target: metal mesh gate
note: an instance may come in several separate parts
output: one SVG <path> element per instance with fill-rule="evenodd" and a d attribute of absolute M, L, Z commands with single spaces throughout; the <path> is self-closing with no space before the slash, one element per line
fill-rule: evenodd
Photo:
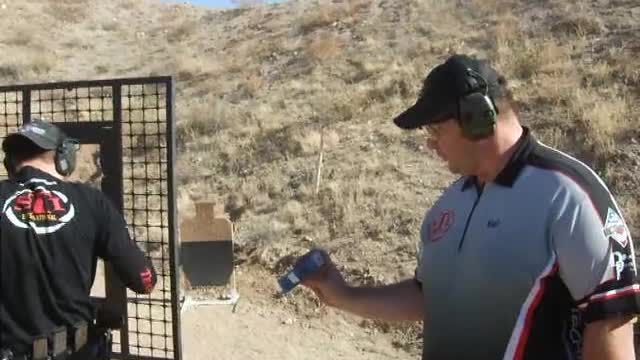
<path fill-rule="evenodd" d="M 123 211 L 132 237 L 152 260 L 158 273 L 158 285 L 151 295 L 139 295 L 125 289 L 107 268 L 105 275 L 106 297 L 100 302 L 103 307 L 115 311 L 124 327 L 114 332 L 114 359 L 181 359 L 177 240 L 176 226 L 174 165 L 175 151 L 173 108 L 173 82 L 171 77 L 156 77 L 9 86 L 0 87 L 0 139 L 34 116 L 55 123 L 83 144 L 95 144 L 99 150 L 93 157 L 99 170 L 99 174 L 92 174 L 91 179 L 102 178 L 97 184 Z M 2 167 L 0 176 L 7 177 Z"/>

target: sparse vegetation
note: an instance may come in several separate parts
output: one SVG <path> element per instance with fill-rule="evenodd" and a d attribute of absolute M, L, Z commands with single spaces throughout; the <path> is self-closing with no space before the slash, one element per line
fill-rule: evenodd
<path fill-rule="evenodd" d="M 308 46 L 307 51 L 310 57 L 316 61 L 320 62 L 328 60 L 336 56 L 340 53 L 342 45 L 342 41 L 335 35 L 330 33 L 323 33 L 314 38 Z"/>
<path fill-rule="evenodd" d="M 45 10 L 48 15 L 63 23 L 79 23 L 84 21 L 91 5 L 91 1 L 87 0 L 58 0 L 54 1 L 48 1 Z"/>
<path fill-rule="evenodd" d="M 170 28 L 170 29 L 167 33 L 167 40 L 171 43 L 178 43 L 188 39 L 196 32 L 198 27 L 198 23 L 191 19 L 185 19 L 185 20 Z"/>
<path fill-rule="evenodd" d="M 0 78 L 3 78 L 7 81 L 19 81 L 22 79 L 34 79 L 50 72 L 57 64 L 57 59 L 51 51 L 46 49 L 34 49 L 30 48 L 16 49 L 14 48 L 11 54 L 0 60 Z"/>
<path fill-rule="evenodd" d="M 492 59 L 509 80 L 524 122 L 544 141 L 589 162 L 609 183 L 625 213 L 633 235 L 639 238 L 640 210 L 636 200 L 640 185 L 636 177 L 640 169 L 640 40 L 640 15 L 631 1 L 578 1 L 546 0 L 538 6 L 527 0 L 458 1 L 416 0 L 293 0 L 285 4 L 251 6 L 225 11 L 201 9 L 185 4 L 166 4 L 157 2 L 78 0 L 24 1 L 8 10 L 0 10 L 0 19 L 6 27 L 23 30 L 0 33 L 0 47 L 6 56 L 0 59 L 0 79 L 5 83 L 172 74 L 176 76 L 179 193 L 183 210 L 191 200 L 214 200 L 234 211 L 241 254 L 260 254 L 258 264 L 270 270 L 284 255 L 301 251 L 310 245 L 300 239 L 311 238 L 315 246 L 327 247 L 350 272 L 350 280 L 376 282 L 384 275 L 386 281 L 411 275 L 421 216 L 453 178 L 430 154 L 421 152 L 422 140 L 395 128 L 390 119 L 414 101 L 427 70 L 452 52 L 465 52 Z M 416 352 L 415 328 L 397 327 L 396 346 Z M 315 195 L 315 172 L 322 128 L 325 132 L 321 186 Z"/>
<path fill-rule="evenodd" d="M 317 7 L 316 9 L 311 8 L 304 16 L 299 23 L 299 30 L 302 35 L 310 33 L 319 28 L 325 27 L 335 23 L 340 17 L 340 12 L 337 6 L 322 5 Z"/>
<path fill-rule="evenodd" d="M 4 44 L 19 47 L 19 46 L 26 47 L 32 45 L 36 37 L 36 30 L 29 26 L 24 25 L 15 28 L 10 34 L 3 42 Z"/>

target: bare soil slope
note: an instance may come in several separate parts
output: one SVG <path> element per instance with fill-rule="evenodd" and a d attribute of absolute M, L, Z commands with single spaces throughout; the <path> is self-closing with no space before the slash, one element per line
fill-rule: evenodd
<path fill-rule="evenodd" d="M 454 178 L 431 153 L 424 152 L 421 138 L 396 129 L 389 120 L 414 101 L 421 81 L 430 67 L 455 51 L 490 57 L 509 78 L 524 122 L 545 142 L 567 151 L 592 165 L 612 187 L 634 235 L 639 237 L 640 143 L 640 5 L 634 0 L 563 1 L 483 0 L 438 1 L 434 0 L 309 0 L 220 11 L 183 4 L 171 5 L 152 0 L 18 0 L 0 2 L 0 52 L 0 83 L 10 83 L 173 74 L 177 81 L 178 170 L 180 214 L 190 214 L 194 201 L 211 200 L 223 204 L 236 225 L 238 278 L 242 299 L 235 314 L 223 307 L 191 309 L 184 313 L 185 350 L 188 359 L 337 358 L 418 358 L 420 324 L 390 326 L 362 321 L 319 306 L 307 291 L 297 291 L 285 301 L 275 295 L 275 279 L 291 262 L 292 257 L 315 245 L 329 249 L 352 282 L 376 285 L 413 275 L 419 223 L 425 211 Z M 319 183 L 316 168 L 320 151 L 324 158 Z"/>

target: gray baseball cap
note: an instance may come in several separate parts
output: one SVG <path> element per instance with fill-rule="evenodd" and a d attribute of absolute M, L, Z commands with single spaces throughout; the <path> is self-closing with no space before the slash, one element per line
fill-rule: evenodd
<path fill-rule="evenodd" d="M 67 138 L 66 134 L 58 127 L 50 123 L 37 119 L 33 119 L 29 122 L 24 124 L 13 133 L 8 135 L 2 143 L 2 148 L 4 152 L 15 152 L 20 150 L 15 148 L 15 146 L 21 143 L 21 140 L 27 139 L 40 148 L 44 150 L 54 150 Z"/>

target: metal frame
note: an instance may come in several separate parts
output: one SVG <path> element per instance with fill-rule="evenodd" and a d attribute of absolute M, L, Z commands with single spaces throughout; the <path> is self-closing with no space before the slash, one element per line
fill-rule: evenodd
<path fill-rule="evenodd" d="M 135 230 L 143 226 L 136 225 L 137 197 L 144 196 L 146 207 L 140 211 L 146 216 L 146 245 L 159 245 L 161 249 L 161 269 L 158 276 L 162 277 L 161 294 L 166 296 L 165 283 L 169 281 L 170 296 L 158 298 L 151 295 L 139 296 L 128 292 L 107 265 L 105 276 L 106 298 L 99 301 L 107 309 L 119 314 L 122 326 L 114 335 L 119 335 L 113 359 L 181 360 L 182 354 L 180 319 L 179 252 L 178 247 L 175 176 L 174 166 L 176 157 L 175 128 L 175 92 L 173 76 L 127 78 L 0 86 L 0 118 L 4 123 L 4 136 L 21 121 L 29 122 L 33 113 L 51 113 L 54 122 L 70 135 L 85 144 L 100 144 L 103 177 L 102 190 L 113 200 L 115 205 L 132 220 L 126 220 L 135 233 L 131 236 L 137 240 Z M 147 184 L 143 195 L 134 188 L 141 183 L 134 173 L 143 165 L 146 176 L 141 181 L 155 181 L 160 184 L 160 190 L 152 195 Z M 143 134 L 136 135 L 135 142 L 142 142 L 143 163 L 133 159 L 134 125 L 141 125 Z M 157 335 L 164 338 L 165 348 L 153 348 L 154 322 L 164 323 L 164 333 Z M 147 110 L 156 110 L 156 120 L 149 123 L 157 131 L 149 136 L 146 132 L 147 125 L 145 118 Z M 153 314 L 154 306 L 160 306 L 165 317 L 163 321 L 154 321 Z M 155 155 L 148 155 L 147 137 L 154 137 L 158 143 L 152 149 Z M 171 306 L 171 334 L 167 335 L 166 309 Z M 159 177 L 151 179 L 147 173 L 149 163 L 155 166 Z M 160 231 L 160 242 L 150 241 L 152 227 Z M 160 225 L 150 225 L 150 212 L 159 214 Z M 89 120 L 80 119 L 79 103 L 88 104 L 82 111 L 89 114 Z M 149 318 L 138 318 L 138 307 L 147 307 Z M 159 210 L 151 209 L 149 197 L 156 197 L 160 204 Z M 125 174 L 127 169 L 130 173 L 130 193 L 126 193 Z M 140 338 L 141 334 L 150 338 L 151 346 L 141 345 Z M 146 97 L 155 98 L 155 106 L 145 107 Z M 75 120 L 68 121 L 74 111 L 68 111 L 67 103 L 75 106 Z M 132 204 L 129 215 L 126 210 L 125 199 L 129 195 Z M 139 329 L 139 320 L 149 324 L 148 332 Z M 141 108 L 132 106 L 132 97 L 142 101 Z M 128 150 L 129 168 L 125 169 L 124 150 Z M 133 120 L 135 112 L 142 112 L 142 121 Z M 155 92 L 145 94 L 145 86 L 155 87 Z M 141 86 L 141 94 L 132 94 L 132 88 Z M 42 97 L 41 91 L 50 91 L 51 98 Z M 136 318 L 129 317 L 129 308 L 135 309 Z M 78 96 L 78 89 L 86 90 L 87 96 Z M 130 140 L 128 149 L 122 142 L 125 136 Z M 97 109 L 91 107 L 97 98 L 100 104 Z M 62 114 L 63 121 L 56 121 L 55 114 Z M 131 319 L 135 319 L 136 329 L 131 329 Z M 42 111 L 42 104 L 51 106 L 49 110 Z M 147 160 L 157 155 L 158 160 L 154 163 Z M 171 349 L 167 346 L 168 336 L 172 339 Z M 53 100 L 54 94 L 62 94 L 61 98 Z M 167 275 L 164 267 L 168 260 L 169 270 Z M 92 113 L 97 113 L 98 120 L 92 120 Z M 75 92 L 75 96 L 66 97 L 67 92 Z M 168 259 L 164 256 L 165 247 L 168 247 Z M 123 128 L 123 124 L 128 125 L 128 134 Z M 165 121 L 158 115 L 164 111 Z M 152 259 L 152 250 L 145 249 Z M 160 130 L 163 121 L 167 127 Z M 166 208 L 162 198 L 166 196 Z M 128 100 L 128 104 L 122 104 L 124 99 Z M 95 90 L 99 95 L 91 95 Z M 161 174 L 166 166 L 166 174 Z M 167 242 L 163 241 L 166 232 Z M 7 108 L 15 110 L 8 113 Z M 167 224 L 163 224 L 165 215 Z M 165 353 L 157 357 L 158 352 Z M 9 117 L 14 121 L 9 124 Z M 159 88 L 165 90 L 161 94 Z"/>

